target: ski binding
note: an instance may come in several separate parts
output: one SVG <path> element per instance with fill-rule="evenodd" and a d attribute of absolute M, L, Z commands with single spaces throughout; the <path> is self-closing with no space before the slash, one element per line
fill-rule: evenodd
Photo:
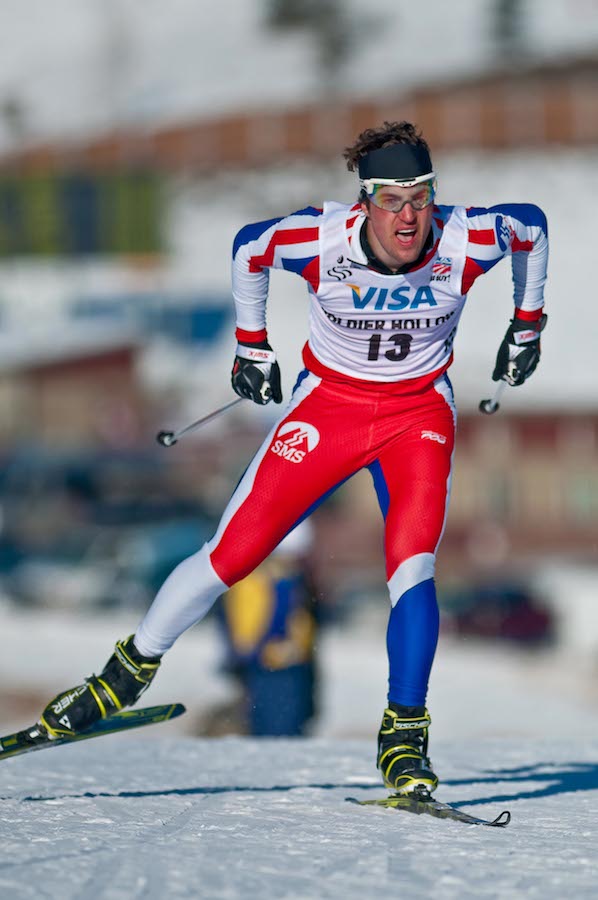
<path fill-rule="evenodd" d="M 507 810 L 503 811 L 494 820 L 489 820 L 469 814 L 456 807 L 433 798 L 428 791 L 415 791 L 409 794 L 393 794 L 388 797 L 366 800 L 361 800 L 347 796 L 346 801 L 363 806 L 375 806 L 407 811 L 416 814 L 426 814 L 443 819 L 449 819 L 467 824 L 494 827 L 505 827 L 511 821 L 511 813 Z"/>
<path fill-rule="evenodd" d="M 73 743 L 169 720 L 178 717 L 186 711 L 183 704 L 175 703 L 118 712 L 108 718 L 99 720 L 89 728 L 75 735 L 50 739 L 44 729 L 37 724 L 18 732 L 0 737 L 0 760 L 29 752 Z"/>

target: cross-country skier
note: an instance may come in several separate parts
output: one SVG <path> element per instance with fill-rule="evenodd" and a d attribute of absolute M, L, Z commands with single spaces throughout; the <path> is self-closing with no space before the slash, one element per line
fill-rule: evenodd
<path fill-rule="evenodd" d="M 158 670 L 162 656 L 185 630 L 204 617 L 217 598 L 260 564 L 287 533 L 333 489 L 365 466 L 370 470 L 385 521 L 386 574 L 391 604 L 387 635 L 389 666 L 388 702 L 379 733 L 377 762 L 387 788 L 399 793 L 433 791 L 439 783 L 427 753 L 430 717 L 424 703 L 437 641 L 439 619 L 434 580 L 435 560 L 446 518 L 455 430 L 455 407 L 447 370 L 451 364 L 453 340 L 468 292 L 476 280 L 509 253 L 512 258 L 515 312 L 498 352 L 492 378 L 520 386 L 539 362 L 547 259 L 547 227 L 544 213 L 534 205 L 509 203 L 488 208 L 435 205 L 436 179 L 427 143 L 410 122 L 387 123 L 363 132 L 344 153 L 348 169 L 359 173 L 359 201 L 351 205 L 330 202 L 242 228 L 233 245 L 233 283 L 238 343 L 231 381 L 236 393 L 258 404 L 282 401 L 279 366 L 266 334 L 266 304 L 270 268 L 287 269 L 306 280 L 310 299 L 310 335 L 303 354 L 305 364 L 287 407 L 253 459 L 230 500 L 213 539 L 171 572 L 134 635 L 120 641 L 102 672 L 55 698 L 44 710 L 40 722 L 51 737 L 73 734 L 137 701 Z"/>

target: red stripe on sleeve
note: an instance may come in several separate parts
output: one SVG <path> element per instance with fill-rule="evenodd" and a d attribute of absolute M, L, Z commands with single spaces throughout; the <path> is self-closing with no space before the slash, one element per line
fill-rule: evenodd
<path fill-rule="evenodd" d="M 311 228 L 297 229 L 292 229 L 277 231 L 272 237 L 265 252 L 262 256 L 251 256 L 249 262 L 249 272 L 260 272 L 263 268 L 272 266 L 275 251 L 277 246 L 306 243 L 318 240 L 319 229 L 316 227 Z"/>
<path fill-rule="evenodd" d="M 528 252 L 532 250 L 534 246 L 533 241 L 522 241 L 515 236 L 513 236 L 511 247 L 513 252 L 522 251 Z"/>
<path fill-rule="evenodd" d="M 492 245 L 496 242 L 496 238 L 494 229 L 478 229 L 480 230 L 468 229 L 468 239 L 470 243 L 480 245 Z"/>

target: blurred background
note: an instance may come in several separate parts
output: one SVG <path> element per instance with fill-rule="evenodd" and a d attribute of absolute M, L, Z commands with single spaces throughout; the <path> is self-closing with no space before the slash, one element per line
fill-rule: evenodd
<path fill-rule="evenodd" d="M 437 567 L 443 634 L 429 699 L 441 734 L 459 734 L 473 707 L 479 730 L 548 730 L 560 703 L 581 730 L 598 725 L 598 426 L 597 387 L 598 306 L 593 295 L 594 199 L 598 194 L 598 0 L 429 0 L 423 7 L 395 0 L 272 0 L 171 0 L 167 8 L 156 0 L 0 0 L 4 49 L 0 63 L 0 720 L 3 731 L 28 724 L 49 696 L 102 666 L 115 639 L 131 632 L 169 570 L 208 538 L 239 476 L 278 412 L 244 403 L 169 450 L 154 442 L 158 429 L 180 427 L 234 398 L 228 379 L 235 347 L 229 249 L 240 226 L 328 199 L 350 202 L 357 197 L 355 177 L 344 170 L 341 153 L 360 131 L 390 118 L 415 121 L 431 144 L 439 179 L 439 202 L 486 206 L 499 202 L 537 202 L 547 214 L 552 241 L 541 368 L 525 387 L 506 390 L 498 416 L 480 416 L 477 403 L 495 391 L 489 373 L 512 311 L 510 265 L 504 263 L 474 285 L 457 339 L 451 373 L 460 413 L 452 504 Z M 315 707 L 310 733 L 374 736 L 385 698 L 384 632 L 388 609 L 381 544 L 381 522 L 369 476 L 358 474 L 312 517 L 314 538 L 304 559 L 314 611 Z M 237 692 L 217 617 L 211 615 L 169 654 L 150 699 L 183 700 L 192 710 L 180 727 L 201 733 Z M 272 273 L 269 336 L 279 355 L 287 399 L 299 368 L 308 312 L 303 282 L 287 273 Z"/>

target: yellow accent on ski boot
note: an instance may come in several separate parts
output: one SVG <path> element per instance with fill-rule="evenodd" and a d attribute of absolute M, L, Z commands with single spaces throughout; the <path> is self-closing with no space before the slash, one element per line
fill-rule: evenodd
<path fill-rule="evenodd" d="M 381 772 L 385 786 L 395 793 L 402 794 L 431 794 L 438 785 L 438 779 L 431 767 L 431 763 L 427 755 L 428 731 L 431 721 L 428 711 L 423 707 L 404 707 L 391 703 L 384 713 L 378 737 L 377 766 Z"/>
<path fill-rule="evenodd" d="M 160 657 L 150 658 L 144 657 L 135 649 L 132 635 L 123 641 L 118 641 L 114 652 L 99 676 L 92 675 L 82 684 L 59 694 L 46 706 L 40 718 L 40 724 L 51 738 L 74 735 L 84 731 L 97 721 L 112 715 L 127 706 L 133 705 L 152 681 L 160 664 Z"/>

